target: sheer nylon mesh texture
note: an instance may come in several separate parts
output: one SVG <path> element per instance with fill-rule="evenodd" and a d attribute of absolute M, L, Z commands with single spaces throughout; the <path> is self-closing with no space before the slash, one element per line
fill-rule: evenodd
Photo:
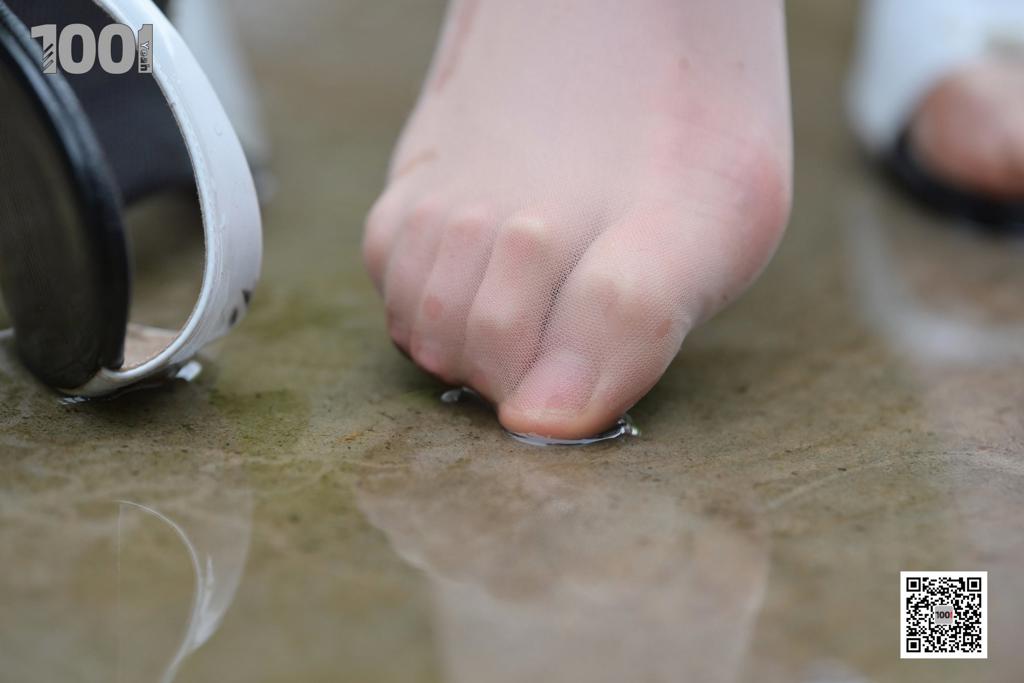
<path fill-rule="evenodd" d="M 542 425 L 545 414 L 594 429 L 637 401 L 663 373 L 691 327 L 737 294 L 763 266 L 778 237 L 758 203 L 773 175 L 758 171 L 761 149 L 778 149 L 782 159 L 788 142 L 788 113 L 781 3 L 685 3 L 651 0 L 636 3 L 559 1 L 522 4 L 467 0 L 451 6 L 439 48 L 415 110 L 394 154 L 388 186 L 369 216 L 364 251 L 369 270 L 384 294 L 392 337 L 418 364 L 449 382 L 469 384 L 497 404 L 508 421 Z"/>

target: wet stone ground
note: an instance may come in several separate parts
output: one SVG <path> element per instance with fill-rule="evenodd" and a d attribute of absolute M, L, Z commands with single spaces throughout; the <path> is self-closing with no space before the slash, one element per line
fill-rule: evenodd
<path fill-rule="evenodd" d="M 307 1 L 288 13 L 269 0 L 232 3 L 262 92 L 275 151 L 276 195 L 266 209 L 266 265 L 248 320 L 205 357 L 200 379 L 103 403 L 64 406 L 3 353 L 0 368 L 0 681 L 469 681 L 1012 681 L 1024 670 L 1024 330 L 1024 243 L 982 238 L 916 210 L 875 176 L 845 131 L 839 97 L 853 22 L 851 2 L 802 0 L 789 3 L 797 143 L 797 200 L 790 233 L 763 279 L 736 305 L 693 335 L 659 386 L 632 412 L 644 436 L 580 449 L 537 449 L 509 439 L 484 407 L 441 403 L 443 388 L 419 372 L 386 342 L 382 309 L 359 263 L 360 224 L 381 183 L 390 146 L 416 93 L 441 14 L 440 2 Z M 898 657 L 899 571 L 913 569 L 989 571 L 989 660 L 973 662 L 901 661 Z M 171 325 L 186 316 L 202 248 L 188 233 L 187 212 L 174 239 L 140 221 L 136 319 Z"/>

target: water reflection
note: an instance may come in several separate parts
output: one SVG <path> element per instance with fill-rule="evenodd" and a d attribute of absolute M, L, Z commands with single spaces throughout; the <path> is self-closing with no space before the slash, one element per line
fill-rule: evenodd
<path fill-rule="evenodd" d="M 953 226 L 917 212 L 913 207 L 884 202 L 878 192 L 855 188 L 850 196 L 845 229 L 854 288 L 867 318 L 893 347 L 917 361 L 976 364 L 993 364 L 1024 360 L 1024 238 L 995 239 L 978 234 L 966 226 Z"/>
<path fill-rule="evenodd" d="M 1024 237 L 989 238 L 879 200 L 877 193 L 863 192 L 852 196 L 846 222 L 853 283 L 867 320 L 901 359 L 901 371 L 914 388 L 928 432 L 937 443 L 928 460 L 927 480 L 944 503 L 932 516 L 943 521 L 944 544 L 956 554 L 938 569 L 966 568 L 989 571 L 990 586 L 999 585 L 998 598 L 989 603 L 989 653 L 1008 671 L 1024 668 L 1024 655 L 1018 646 L 1024 636 L 1024 578 L 1018 570 L 1024 560 L 1024 526 L 1020 515 L 1024 492 L 1024 346 Z"/>
<path fill-rule="evenodd" d="M 159 522 L 172 531 L 187 552 L 194 578 L 194 588 L 184 636 L 160 677 L 128 675 L 121 657 L 118 662 L 119 680 L 158 680 L 162 683 L 172 683 L 187 657 L 200 648 L 215 633 L 232 602 L 243 573 L 251 534 L 251 498 L 245 493 L 232 503 L 230 516 L 210 515 L 208 510 L 197 517 L 194 509 L 186 513 L 179 510 L 173 518 L 150 506 L 127 500 L 120 501 L 117 526 L 118 598 L 121 603 L 132 596 L 122 589 L 120 580 L 126 570 L 122 551 L 127 541 L 124 529 L 133 514 L 143 514 Z M 145 633 L 126 629 L 122 623 L 119 652 L 147 647 Z M 223 506 L 224 500 L 217 500 L 217 507 Z"/>
<path fill-rule="evenodd" d="M 429 577 L 434 604 L 433 617 L 447 680 L 455 683 L 499 681 L 734 681 L 740 675 L 761 606 L 769 569 L 769 545 L 752 517 L 737 513 L 710 515 L 684 500 L 682 492 L 646 479 L 642 468 L 594 468 L 591 463 L 563 464 L 483 456 L 447 465 L 444 452 L 419 453 L 413 473 L 374 476 L 359 487 L 358 502 L 368 519 L 386 534 L 397 553 Z"/>
<path fill-rule="evenodd" d="M 19 681 L 119 681 L 168 683 L 176 679 L 187 659 L 214 635 L 231 605 L 244 572 L 251 533 L 252 497 L 239 464 L 212 450 L 161 452 L 158 446 L 152 453 L 137 455 L 103 451 L 64 468 L 57 453 L 43 449 L 8 452 L 19 460 L 0 502 L 0 550 L 7 566 L 0 580 L 0 655 L 5 675 Z"/>

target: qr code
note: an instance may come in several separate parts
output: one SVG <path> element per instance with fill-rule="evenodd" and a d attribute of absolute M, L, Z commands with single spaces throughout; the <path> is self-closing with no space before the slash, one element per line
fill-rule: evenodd
<path fill-rule="evenodd" d="M 901 658 L 987 658 L 987 572 L 901 572 Z"/>

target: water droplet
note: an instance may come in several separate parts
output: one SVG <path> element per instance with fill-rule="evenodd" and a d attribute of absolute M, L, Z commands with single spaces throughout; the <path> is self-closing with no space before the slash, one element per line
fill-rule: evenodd
<path fill-rule="evenodd" d="M 203 365 L 198 361 L 193 359 L 180 366 L 175 366 L 158 375 L 146 378 L 136 383 L 120 389 L 110 394 L 96 397 L 72 396 L 63 396 L 58 399 L 59 404 L 68 406 L 101 401 L 111 401 L 133 392 L 157 388 L 165 386 L 176 380 L 192 383 L 203 371 Z"/>
<path fill-rule="evenodd" d="M 203 371 L 203 365 L 198 361 L 194 359 L 184 364 L 177 372 L 174 376 L 174 379 L 190 382 L 194 381 Z"/>
<path fill-rule="evenodd" d="M 460 402 L 465 399 L 478 396 L 471 389 L 465 388 L 456 388 L 445 391 L 440 397 L 442 402 L 448 404 L 454 404 Z"/>
<path fill-rule="evenodd" d="M 613 427 L 606 431 L 593 437 L 577 439 L 556 439 L 529 434 L 517 433 L 505 430 L 511 437 L 520 442 L 535 446 L 583 446 L 601 442 L 630 437 L 638 437 L 641 433 L 634 423 L 630 415 L 625 413 L 616 423 Z"/>

